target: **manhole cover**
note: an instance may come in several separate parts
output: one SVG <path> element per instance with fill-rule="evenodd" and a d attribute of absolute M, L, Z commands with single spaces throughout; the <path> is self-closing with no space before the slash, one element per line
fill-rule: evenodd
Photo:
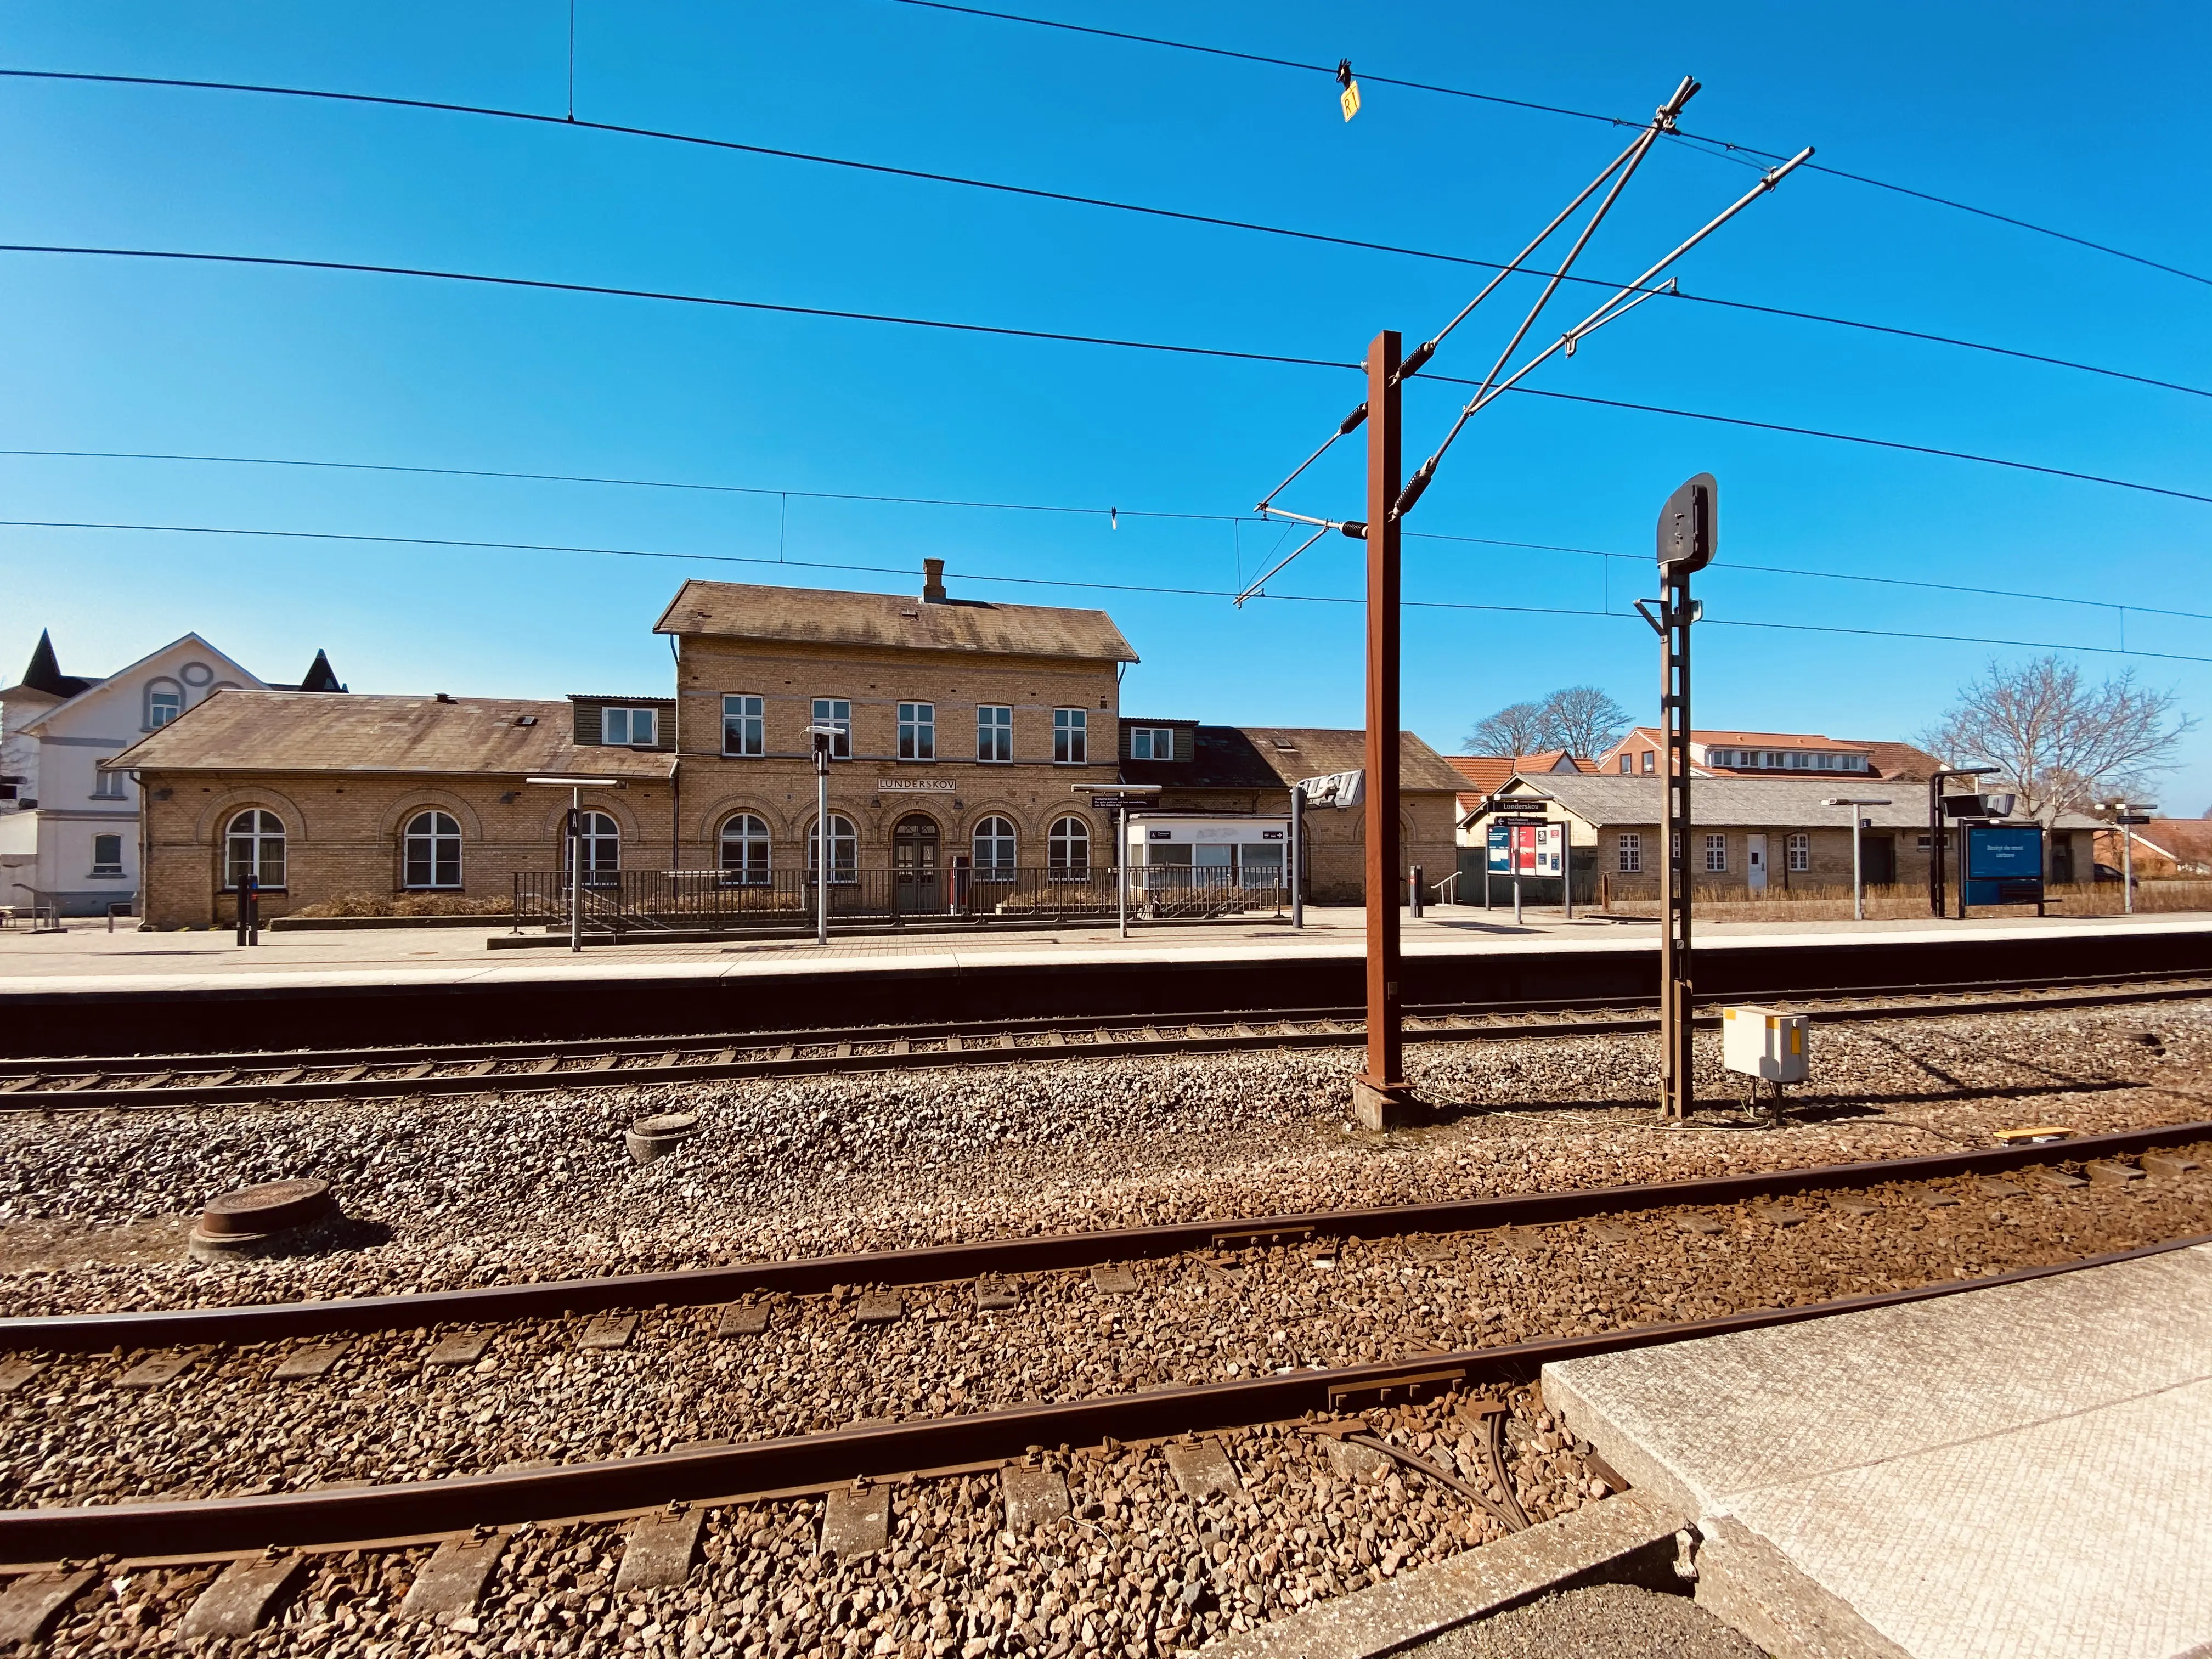
<path fill-rule="evenodd" d="M 334 1207 L 326 1181 L 302 1178 L 261 1183 L 221 1194 L 204 1207 L 195 1231 L 205 1237 L 257 1237 L 306 1225 L 327 1215 Z"/>

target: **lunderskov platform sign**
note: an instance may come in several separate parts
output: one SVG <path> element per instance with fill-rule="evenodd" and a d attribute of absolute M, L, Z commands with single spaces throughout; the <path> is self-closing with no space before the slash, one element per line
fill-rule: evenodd
<path fill-rule="evenodd" d="M 1567 827 L 1556 823 L 1492 823 L 1486 830 L 1487 872 L 1492 874 L 1556 878 L 1561 875 Z"/>

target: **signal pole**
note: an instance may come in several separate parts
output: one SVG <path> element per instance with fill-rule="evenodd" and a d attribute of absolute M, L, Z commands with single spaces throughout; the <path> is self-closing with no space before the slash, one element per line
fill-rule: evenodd
<path fill-rule="evenodd" d="M 1402 1067 L 1401 945 L 1396 860 L 1400 815 L 1400 528 L 1396 515 L 1401 468 L 1401 334 L 1385 329 L 1370 343 L 1365 362 L 1368 382 L 1365 763 L 1366 1069 L 1353 1083 L 1354 1115 L 1368 1129 L 1385 1129 L 1406 1121 L 1412 1097 Z"/>

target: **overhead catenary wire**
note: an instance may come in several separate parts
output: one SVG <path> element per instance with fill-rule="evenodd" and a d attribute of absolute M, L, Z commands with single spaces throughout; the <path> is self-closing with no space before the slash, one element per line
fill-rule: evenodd
<path fill-rule="evenodd" d="M 337 471 L 517 482 L 550 483 L 856 503 L 1083 517 L 1240 525 L 1265 522 L 1255 514 L 826 490 L 688 480 L 629 477 L 612 474 L 574 473 L 304 458 L 21 447 L 0 448 L 0 458 L 120 460 Z M 1777 567 L 1716 559 L 1711 568 L 1808 579 L 1849 581 L 2102 609 L 2212 623 L 2212 614 L 2105 599 L 1796 567 Z M 1401 532 L 1409 538 L 1580 556 L 1642 565 L 1650 556 L 1562 544 L 1409 529 Z"/>
<path fill-rule="evenodd" d="M 912 576 L 907 568 L 600 545 L 215 526 L 14 519 L 0 519 L 0 527 L 334 542 L 337 544 L 562 554 Z M 1705 625 L 2063 651 L 2212 664 L 2212 657 L 2086 644 L 1717 617 L 1708 614 L 1700 620 Z M 1229 590 L 1006 574 L 975 570 L 948 570 L 948 577 L 974 582 L 1206 599 L 1236 599 Z M 1513 605 L 1476 602 L 1407 599 L 1401 603 L 1409 609 L 1638 620 L 1632 613 L 1572 607 Z M 1312 594 L 1261 594 L 1278 602 L 1364 606 L 1363 597 Z"/>
<path fill-rule="evenodd" d="M 901 0 L 902 4 L 1115 40 L 1158 47 L 1334 76 L 1334 66 L 955 3 L 949 0 Z M 2211 287 L 2212 278 L 2173 264 L 2010 215 L 1826 164 L 1813 163 L 1810 170 L 1991 220 Z M 1384 75 L 1362 69 L 1360 79 L 1373 83 L 1618 126 L 1641 125 L 1627 118 Z M 1680 134 L 1692 143 L 1713 146 L 1717 153 L 1740 151 L 1772 163 L 1783 158 L 1777 153 L 1706 135 Z"/>
<path fill-rule="evenodd" d="M 0 68 L 0 77 L 238 93 L 505 119 L 721 150 L 1325 245 L 1509 273 L 1512 264 L 1372 240 L 1035 186 L 623 124 L 575 119 L 494 106 L 257 83 L 69 71 Z M 1692 303 L 1866 332 L 2016 360 L 2203 398 L 2212 398 L 2212 389 L 2044 353 L 1902 326 L 1678 289 L 1667 296 Z M 1575 285 L 1614 287 L 1603 278 L 1568 274 L 1563 280 Z M 1549 276 L 1547 270 L 1526 269 L 1525 275 Z"/>
<path fill-rule="evenodd" d="M 504 288 L 702 306 L 706 307 L 908 326 L 954 332 L 1256 363 L 1357 371 L 1358 364 L 1335 359 L 933 319 L 629 287 L 351 261 L 174 250 L 0 242 L 0 252 L 224 264 L 398 276 Z M 2212 495 L 1966 452 L 1740 417 L 1679 410 L 1659 404 L 1516 386 L 1518 393 L 1917 453 L 2212 504 Z M 1474 385 L 1472 381 L 1424 374 L 1420 378 L 1444 384 Z"/>

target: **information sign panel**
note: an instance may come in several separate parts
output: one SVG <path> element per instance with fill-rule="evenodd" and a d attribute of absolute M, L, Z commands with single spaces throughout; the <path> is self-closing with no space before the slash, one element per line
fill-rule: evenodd
<path fill-rule="evenodd" d="M 1969 825 L 1966 837 L 1966 901 L 1969 905 L 2040 902 L 2043 896 L 2044 832 L 2039 825 Z"/>

